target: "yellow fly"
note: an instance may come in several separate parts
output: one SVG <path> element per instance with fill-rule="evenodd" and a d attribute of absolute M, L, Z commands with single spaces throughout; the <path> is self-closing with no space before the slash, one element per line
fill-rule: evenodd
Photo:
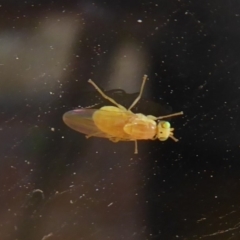
<path fill-rule="evenodd" d="M 123 106 L 119 104 L 113 99 L 109 97 L 91 80 L 87 81 L 101 94 L 101 96 L 116 106 L 105 106 L 99 109 L 78 109 L 67 112 L 63 115 L 63 122 L 71 128 L 86 135 L 87 138 L 94 136 L 97 137 L 107 138 L 113 142 L 124 141 L 135 141 L 135 149 L 134 153 L 138 154 L 137 140 L 152 140 L 159 139 L 160 141 L 164 141 L 170 138 L 177 142 L 178 140 L 173 135 L 174 128 L 171 128 L 170 122 L 162 120 L 171 117 L 181 115 L 184 113 L 182 112 L 175 113 L 169 115 L 156 117 L 151 115 L 146 115 L 139 113 L 133 113 L 131 110 L 141 98 L 147 77 L 147 75 L 144 75 L 139 95 L 133 102 L 129 108 L 127 109 Z"/>

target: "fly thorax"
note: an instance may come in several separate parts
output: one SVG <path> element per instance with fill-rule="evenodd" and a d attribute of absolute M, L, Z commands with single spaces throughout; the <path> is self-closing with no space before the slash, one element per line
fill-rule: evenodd
<path fill-rule="evenodd" d="M 124 129 L 125 132 L 130 135 L 135 139 L 152 139 L 156 133 L 156 122 L 153 120 L 146 117 L 145 115 L 141 114 L 136 114 L 131 118 L 130 118 L 128 122 L 125 124 Z"/>

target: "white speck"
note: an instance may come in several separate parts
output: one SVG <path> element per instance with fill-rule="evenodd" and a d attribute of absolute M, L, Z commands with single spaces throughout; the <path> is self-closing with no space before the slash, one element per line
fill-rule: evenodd
<path fill-rule="evenodd" d="M 215 196 L 215 199 L 219 197 L 217 196 Z"/>
<path fill-rule="evenodd" d="M 51 131 L 55 131 L 55 128 L 51 128 Z"/>
<path fill-rule="evenodd" d="M 52 237 L 53 235 L 53 233 L 49 233 L 51 234 L 45 235 L 42 239 L 42 240 L 46 240 Z"/>
<path fill-rule="evenodd" d="M 82 199 L 80 198 L 85 197 L 85 194 L 82 194 L 79 198 Z"/>
<path fill-rule="evenodd" d="M 111 202 L 111 203 L 107 205 L 109 207 L 113 205 L 113 202 Z"/>
<path fill-rule="evenodd" d="M 139 23 L 142 23 L 142 20 L 140 19 L 136 21 Z"/>
<path fill-rule="evenodd" d="M 74 201 L 70 200 L 70 204 L 73 204 L 73 202 Z"/>
<path fill-rule="evenodd" d="M 64 136 L 60 137 L 63 139 L 64 139 Z"/>

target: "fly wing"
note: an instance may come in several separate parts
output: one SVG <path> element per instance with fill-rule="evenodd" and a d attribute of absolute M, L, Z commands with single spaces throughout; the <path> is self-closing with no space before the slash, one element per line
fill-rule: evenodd
<path fill-rule="evenodd" d="M 123 131 L 122 129 L 124 124 L 127 119 L 135 116 L 131 113 L 127 113 L 125 111 L 123 116 L 122 112 L 113 112 L 100 109 L 78 109 L 66 112 L 63 116 L 63 120 L 66 125 L 72 129 L 81 133 L 91 136 L 111 139 L 113 141 L 117 140 L 118 141 L 133 141 L 126 135 L 128 134 L 124 134 L 124 136 L 119 135 L 119 131 L 117 130 Z M 107 121 L 111 120 L 111 127 L 114 131 L 113 130 L 112 135 L 106 133 L 100 130 L 95 124 L 93 118 L 93 114 L 97 111 L 102 111 L 103 117 L 103 122 L 105 118 L 106 122 Z"/>
<path fill-rule="evenodd" d="M 92 116 L 95 111 L 97 111 L 97 109 L 78 109 L 74 110 L 66 112 L 63 116 L 63 120 L 66 125 L 74 130 L 87 135 L 98 137 L 108 138 L 110 137 L 106 134 L 100 131 L 94 123 Z"/>

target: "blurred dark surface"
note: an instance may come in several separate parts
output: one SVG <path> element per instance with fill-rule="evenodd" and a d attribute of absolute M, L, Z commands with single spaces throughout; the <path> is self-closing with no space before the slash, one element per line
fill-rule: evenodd
<path fill-rule="evenodd" d="M 240 92 L 240 3 L 236 1 L 135 1 L 31 1 L 0 1 L 0 176 L 0 240 L 67 240 L 136 239 L 193 240 L 197 239 L 240 240 L 240 116 L 239 112 Z M 143 73 L 149 76 L 143 98 L 135 110 L 156 115 L 161 111 L 172 112 L 184 111 L 184 116 L 171 119 L 175 134 L 180 141 L 176 143 L 170 140 L 165 142 L 153 141 L 139 142 L 139 155 L 133 155 L 133 144 L 127 142 L 113 143 L 105 139 L 92 138 L 88 140 L 82 135 L 68 128 L 62 121 L 62 116 L 66 111 L 95 104 L 99 107 L 106 104 L 87 81 L 89 77 L 116 99 L 128 104 L 140 89 Z"/>

